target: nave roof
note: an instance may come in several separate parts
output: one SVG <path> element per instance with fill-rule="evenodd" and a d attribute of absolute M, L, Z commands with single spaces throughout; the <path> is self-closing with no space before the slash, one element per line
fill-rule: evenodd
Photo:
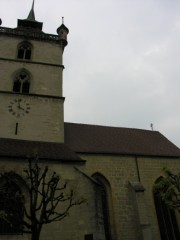
<path fill-rule="evenodd" d="M 157 131 L 128 128 L 114 127 L 110 127 L 94 125 L 83 124 L 73 123 L 65 123 L 65 144 L 69 147 L 74 151 L 78 153 L 103 154 L 112 154 L 129 155 L 144 156 L 175 157 L 180 157 L 180 149 L 167 139 L 161 133 Z"/>

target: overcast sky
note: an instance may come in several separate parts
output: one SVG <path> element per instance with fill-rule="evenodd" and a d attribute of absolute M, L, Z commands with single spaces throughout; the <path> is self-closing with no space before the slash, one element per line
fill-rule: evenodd
<path fill-rule="evenodd" d="M 36 20 L 44 22 L 43 32 L 56 34 L 56 29 L 61 25 L 61 17 L 64 16 L 65 20 L 65 24 L 69 29 L 68 41 L 69 43 L 64 52 L 64 62 L 65 68 L 64 75 L 65 121 L 110 126 L 124 127 L 146 129 L 151 130 L 150 124 L 153 123 L 154 129 L 159 131 L 180 148 L 180 42 L 180 0 L 64 0 L 35 0 L 35 8 Z M 17 18 L 23 19 L 27 17 L 32 4 L 32 0 L 0 0 L 0 16 L 3 22 L 2 26 L 11 27 L 16 27 L 17 22 Z"/>

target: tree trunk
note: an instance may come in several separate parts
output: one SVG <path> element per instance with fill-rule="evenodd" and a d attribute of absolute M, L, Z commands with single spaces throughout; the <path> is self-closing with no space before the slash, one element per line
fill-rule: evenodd
<path fill-rule="evenodd" d="M 35 233 L 32 233 L 31 240 L 39 240 L 40 234 L 39 233 L 33 234 Z"/>
<path fill-rule="evenodd" d="M 36 228 L 35 226 L 32 230 L 31 240 L 39 240 L 40 236 L 40 231 L 42 230 L 38 229 L 37 225 Z"/>

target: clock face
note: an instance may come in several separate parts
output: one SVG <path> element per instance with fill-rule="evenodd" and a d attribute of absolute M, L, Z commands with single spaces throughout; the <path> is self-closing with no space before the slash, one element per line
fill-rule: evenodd
<path fill-rule="evenodd" d="M 20 117 L 24 116 L 30 112 L 30 104 L 25 101 L 27 100 L 21 99 L 15 99 L 11 101 L 8 107 L 8 111 L 14 116 L 16 117 Z"/>

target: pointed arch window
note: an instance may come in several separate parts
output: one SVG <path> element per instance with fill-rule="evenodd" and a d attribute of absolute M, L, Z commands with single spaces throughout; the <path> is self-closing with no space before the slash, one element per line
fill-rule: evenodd
<path fill-rule="evenodd" d="M 159 227 L 161 238 L 163 240 L 179 240 L 180 238 L 180 233 L 179 231 L 177 222 L 175 212 L 174 210 L 169 208 L 162 200 L 159 193 L 156 191 L 154 191 L 153 194 L 156 211 Z M 158 183 L 161 179 L 161 177 L 157 179 L 158 180 L 154 183 Z"/>
<path fill-rule="evenodd" d="M 18 183 L 18 179 L 15 173 L 6 173 L 0 177 L 0 212 L 6 217 L 0 217 L 0 235 L 8 235 L 21 234 L 22 232 L 22 225 L 24 206 L 24 200 L 21 189 Z"/>
<path fill-rule="evenodd" d="M 105 238 L 106 240 L 110 240 L 115 238 L 115 233 L 114 229 L 113 212 L 112 201 L 111 190 L 110 185 L 108 181 L 104 176 L 99 173 L 96 173 L 92 175 L 93 179 L 94 177 L 99 184 L 99 185 L 96 192 L 96 200 L 102 205 L 97 209 L 98 213 L 98 218 L 100 218 L 100 222 L 103 222 L 104 228 L 104 232 Z"/>
<path fill-rule="evenodd" d="M 30 87 L 30 75 L 27 70 L 23 69 L 24 70 L 19 71 L 15 76 L 13 84 L 13 92 L 22 93 L 29 93 Z"/>
<path fill-rule="evenodd" d="M 32 52 L 32 46 L 31 44 L 27 42 L 25 42 L 21 43 L 18 47 L 17 56 L 18 59 L 31 60 Z"/>

